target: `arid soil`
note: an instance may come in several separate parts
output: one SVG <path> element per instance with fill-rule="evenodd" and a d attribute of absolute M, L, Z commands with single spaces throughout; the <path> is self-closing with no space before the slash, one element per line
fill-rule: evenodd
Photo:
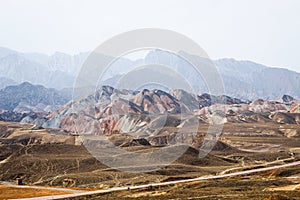
<path fill-rule="evenodd" d="M 36 189 L 26 188 L 18 188 L 7 186 L 0 185 L 0 199 L 2 200 L 6 199 L 19 198 L 30 198 L 40 196 L 61 195 L 59 194 L 71 194 L 68 192 L 57 191 L 49 190 Z"/>
<path fill-rule="evenodd" d="M 131 190 L 100 195 L 86 196 L 85 199 L 153 199 L 209 199 L 216 200 L 220 199 L 241 200 L 267 200 L 296 199 L 300 199 L 299 178 L 297 183 L 293 182 L 280 174 L 276 175 L 272 174 L 275 172 L 269 172 L 264 174 L 260 174 L 215 180 L 179 184 L 175 184 L 171 186 L 159 187 L 154 187 L 146 189 L 135 190 Z M 287 169 L 290 172 L 295 170 L 299 172 L 299 167 Z M 69 199 L 84 199 L 85 198 L 71 198 Z"/>
<path fill-rule="evenodd" d="M 300 130 L 300 125 L 294 124 L 254 123 L 226 123 L 219 141 L 211 152 L 205 158 L 199 159 L 197 149 L 191 147 L 178 159 L 170 165 L 156 171 L 144 173 L 131 173 L 109 168 L 93 157 L 80 142 L 77 136 L 70 135 L 60 130 L 47 130 L 31 125 L 23 125 L 15 123 L 0 122 L 0 181 L 14 182 L 17 176 L 22 177 L 24 184 L 50 186 L 103 189 L 120 186 L 131 186 L 135 185 L 193 178 L 208 175 L 224 174 L 239 171 L 283 164 L 300 160 L 300 138 L 290 133 Z M 89 197 L 96 199 L 128 199 L 132 198 L 141 199 L 259 199 L 300 199 L 299 187 L 296 185 L 300 183 L 300 165 L 294 167 L 255 174 L 215 180 L 211 180 L 180 184 L 169 186 L 139 190 L 119 192 Z M 132 152 L 154 150 L 161 147 L 156 147 L 137 143 L 133 144 L 125 141 L 123 135 L 115 135 L 110 137 L 110 141 L 117 141 L 121 144 L 132 144 L 121 147 Z M 203 124 L 199 129 L 199 135 L 207 129 L 207 125 Z M 15 192 L 19 194 L 18 190 L 10 190 Z"/>

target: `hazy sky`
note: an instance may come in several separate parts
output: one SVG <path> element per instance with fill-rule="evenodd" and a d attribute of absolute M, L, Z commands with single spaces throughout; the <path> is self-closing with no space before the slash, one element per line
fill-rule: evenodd
<path fill-rule="evenodd" d="M 300 71 L 300 0 L 183 0 L 179 1 L 173 0 L 108 0 L 104 1 L 98 0 L 0 0 L 0 46 L 6 47 L 25 52 L 38 52 L 50 54 L 59 51 L 73 54 L 79 52 L 92 50 L 107 39 L 122 32 L 140 28 L 149 28 L 149 27 L 170 29 L 181 33 L 189 37 L 201 45 L 211 58 L 220 58 L 227 57 L 250 60 L 271 66 L 279 66 Z"/>

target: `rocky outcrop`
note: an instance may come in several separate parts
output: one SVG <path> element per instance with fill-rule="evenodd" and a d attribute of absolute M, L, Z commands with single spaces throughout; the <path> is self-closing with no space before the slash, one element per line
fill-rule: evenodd
<path fill-rule="evenodd" d="M 276 122 L 282 124 L 300 124 L 300 113 L 285 113 L 277 112 L 271 115 L 270 116 L 271 119 Z"/>
<path fill-rule="evenodd" d="M 283 95 L 283 96 L 280 100 L 283 102 L 290 102 L 295 100 L 292 96 L 288 95 Z"/>
<path fill-rule="evenodd" d="M 291 105 L 291 109 L 288 111 L 291 113 L 300 113 L 300 103 L 296 103 Z"/>
<path fill-rule="evenodd" d="M 199 100 L 196 99 L 199 97 L 195 96 L 197 95 L 191 94 L 181 89 L 177 89 L 170 92 L 170 94 L 189 109 L 189 111 L 194 112 L 194 111 L 199 109 L 200 108 L 200 104 Z"/>

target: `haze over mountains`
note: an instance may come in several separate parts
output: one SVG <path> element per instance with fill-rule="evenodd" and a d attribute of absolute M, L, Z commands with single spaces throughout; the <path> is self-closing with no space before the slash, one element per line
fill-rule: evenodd
<path fill-rule="evenodd" d="M 34 84 L 40 84 L 49 87 L 60 89 L 73 86 L 73 82 L 78 70 L 82 63 L 87 57 L 88 53 L 83 53 L 73 56 L 62 53 L 57 52 L 50 56 L 45 55 L 36 53 L 22 53 L 8 49 L 4 48 L 0 48 L 0 85 L 2 88 L 9 85 L 14 82 L 19 83 L 26 82 L 30 82 Z M 2 81 L 5 77 L 6 81 Z"/>
<path fill-rule="evenodd" d="M 22 53 L 5 48 L 0 48 L 0 89 L 10 85 L 19 84 L 26 81 L 35 84 L 39 84 L 46 87 L 60 89 L 73 87 L 74 81 L 76 76 L 89 53 L 81 53 L 73 56 L 66 54 L 57 52 L 50 56 L 36 53 Z M 281 68 L 272 68 L 249 61 L 240 61 L 225 58 L 214 61 L 223 79 L 225 90 L 225 94 L 231 96 L 246 99 L 254 100 L 259 98 L 268 99 L 276 99 L 280 97 L 284 94 L 288 94 L 296 98 L 300 99 L 300 91 L 298 88 L 300 84 L 300 73 Z M 186 75 L 194 89 L 199 93 L 208 92 L 204 85 L 199 84 L 199 76 L 188 70 L 189 66 L 184 62 L 173 55 L 159 50 L 149 51 L 143 60 L 137 60 L 133 61 L 123 58 L 119 59 L 115 66 L 114 70 L 107 76 L 110 80 L 115 78 L 124 73 L 124 68 L 129 68 L 141 64 L 163 64 L 174 67 L 179 72 Z"/>

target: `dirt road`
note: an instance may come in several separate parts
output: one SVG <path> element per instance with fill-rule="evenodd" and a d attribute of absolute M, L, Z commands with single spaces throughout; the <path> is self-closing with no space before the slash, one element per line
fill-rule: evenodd
<path fill-rule="evenodd" d="M 158 183 L 140 185 L 136 186 L 124 187 L 118 187 L 102 190 L 93 191 L 89 192 L 83 192 L 75 194 L 70 194 L 53 196 L 49 196 L 30 198 L 22 198 L 22 200 L 42 200 L 55 199 L 59 199 L 84 196 L 99 194 L 108 193 L 116 191 L 132 190 L 137 189 L 153 187 L 158 186 L 163 186 L 180 183 L 184 183 L 197 181 L 213 179 L 217 179 L 236 176 L 243 175 L 260 172 L 271 170 L 288 167 L 300 165 L 300 161 L 296 161 L 298 162 L 294 162 L 286 164 L 281 165 L 262 168 L 243 171 L 226 174 L 211 176 L 207 176 L 190 179 L 188 179 L 173 181 Z"/>

